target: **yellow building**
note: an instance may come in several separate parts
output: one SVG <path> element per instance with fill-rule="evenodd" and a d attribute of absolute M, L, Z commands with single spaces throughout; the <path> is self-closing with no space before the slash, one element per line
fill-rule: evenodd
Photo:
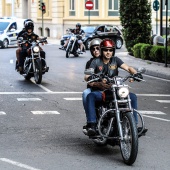
<path fill-rule="evenodd" d="M 119 0 L 93 0 L 93 9 L 89 11 L 85 6 L 86 0 L 42 0 L 46 6 L 46 12 L 43 16 L 44 36 L 55 38 L 60 38 L 68 27 L 75 27 L 77 21 L 83 25 L 89 24 L 108 24 L 120 25 L 119 12 Z M 42 35 L 42 13 L 39 9 L 39 0 L 0 0 L 0 17 L 9 16 L 14 16 L 20 18 L 31 18 L 35 23 L 35 31 L 38 35 Z M 155 28 L 156 22 L 155 23 L 156 16 L 156 12 L 152 9 L 152 16 L 153 32 L 155 32 Z M 147 0 L 152 3 L 155 0 Z M 165 14 L 163 14 L 164 20 L 165 22 Z M 165 12 L 165 7 L 163 7 L 163 8 Z"/>

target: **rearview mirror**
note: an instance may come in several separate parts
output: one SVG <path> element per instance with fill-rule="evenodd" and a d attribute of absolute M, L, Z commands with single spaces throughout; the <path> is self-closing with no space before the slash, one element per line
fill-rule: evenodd
<path fill-rule="evenodd" d="M 136 70 L 140 73 L 145 73 L 146 71 L 147 70 L 143 67 L 141 67 Z"/>

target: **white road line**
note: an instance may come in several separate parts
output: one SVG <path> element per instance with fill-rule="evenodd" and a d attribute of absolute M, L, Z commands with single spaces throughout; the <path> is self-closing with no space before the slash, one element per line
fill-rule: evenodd
<path fill-rule="evenodd" d="M 138 96 L 144 96 L 157 97 L 170 97 L 170 94 L 135 94 Z"/>
<path fill-rule="evenodd" d="M 55 111 L 30 111 L 34 114 L 40 114 L 38 115 L 42 114 L 40 115 L 45 114 L 49 114 L 47 115 L 52 114 L 61 114 L 59 112 Z"/>
<path fill-rule="evenodd" d="M 156 100 L 157 102 L 164 103 L 170 103 L 170 100 Z"/>
<path fill-rule="evenodd" d="M 139 110 L 137 111 L 142 114 L 146 114 L 149 115 L 147 114 L 160 115 L 167 115 L 163 112 L 159 111 L 144 111 Z"/>
<path fill-rule="evenodd" d="M 82 100 L 82 98 L 64 98 L 62 99 L 69 100 Z"/>
<path fill-rule="evenodd" d="M 5 158 L 0 158 L 0 161 L 8 163 L 22 168 L 29 170 L 41 170 L 36 168 L 26 165 L 27 164 L 23 164 L 19 162 L 18 162 Z"/>
<path fill-rule="evenodd" d="M 47 92 L 52 92 L 52 91 L 40 84 L 36 84 L 34 80 L 31 79 L 30 81 L 35 84 L 39 86 L 41 88 Z"/>
<path fill-rule="evenodd" d="M 82 94 L 82 92 L 0 92 L 0 94 L 5 95 L 6 95 L 15 94 L 13 95 L 17 94 L 21 95 L 22 94 Z"/>
<path fill-rule="evenodd" d="M 18 101 L 41 101 L 41 99 L 37 98 L 17 98 Z"/>
<path fill-rule="evenodd" d="M 10 64 L 13 64 L 14 63 L 12 59 L 10 60 Z"/>
<path fill-rule="evenodd" d="M 170 120 L 161 118 L 151 116 L 145 115 L 142 116 L 146 117 L 156 119 L 164 121 L 170 122 Z"/>
<path fill-rule="evenodd" d="M 156 79 L 165 81 L 170 82 L 170 80 L 162 78 L 152 76 L 144 74 L 144 76 L 149 77 Z"/>
<path fill-rule="evenodd" d="M 0 111 L 0 115 L 6 115 L 6 113 L 2 111 Z"/>

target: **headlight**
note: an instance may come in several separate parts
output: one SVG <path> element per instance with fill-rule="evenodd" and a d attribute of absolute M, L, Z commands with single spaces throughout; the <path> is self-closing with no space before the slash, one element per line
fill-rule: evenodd
<path fill-rule="evenodd" d="M 120 98 L 126 98 L 127 97 L 129 93 L 129 89 L 126 87 L 120 87 L 122 88 L 118 89 L 117 93 Z"/>
<path fill-rule="evenodd" d="M 37 53 L 39 52 L 39 48 L 40 47 L 36 46 L 34 48 L 33 46 L 33 51 Z"/>
<path fill-rule="evenodd" d="M 75 40 L 75 37 L 71 37 L 71 40 Z"/>

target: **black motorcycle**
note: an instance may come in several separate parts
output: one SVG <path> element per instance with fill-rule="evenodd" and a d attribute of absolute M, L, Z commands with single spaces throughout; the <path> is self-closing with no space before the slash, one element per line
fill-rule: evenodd
<path fill-rule="evenodd" d="M 94 74 L 94 69 L 89 69 L 85 70 L 85 75 L 93 75 L 94 78 L 87 83 L 98 81 L 102 81 L 103 78 L 107 80 L 111 84 L 111 88 L 103 91 L 102 94 L 103 99 L 102 103 L 96 103 L 97 128 L 97 136 L 89 136 L 89 138 L 93 140 L 93 142 L 100 146 L 106 145 L 108 144 L 112 146 L 116 145 L 120 146 L 121 153 L 125 164 L 132 165 L 135 161 L 137 157 L 138 151 L 138 136 L 143 132 L 144 128 L 144 121 L 142 115 L 137 112 L 139 116 L 140 120 L 141 128 L 140 126 L 141 131 L 138 132 L 135 120 L 133 114 L 133 109 L 131 106 L 131 100 L 129 94 L 129 86 L 124 83 L 127 79 L 131 78 L 140 80 L 132 75 L 129 75 L 124 78 L 117 76 L 110 78 L 101 74 Z M 137 71 L 141 73 L 145 71 L 143 68 Z M 87 130 L 83 129 L 84 134 L 87 135 Z M 139 79 L 143 82 L 145 80 Z"/>
<path fill-rule="evenodd" d="M 78 45 L 78 40 L 82 40 L 82 36 L 84 35 L 77 35 L 73 33 L 71 33 L 68 44 L 66 50 L 66 58 L 69 58 L 71 53 L 72 54 L 76 57 L 79 57 L 80 54 L 82 54 L 80 50 L 79 43 Z M 85 46 L 83 50 L 85 51 Z"/>
<path fill-rule="evenodd" d="M 42 43 L 47 43 L 47 37 L 41 39 L 41 40 L 30 42 L 27 40 L 23 40 L 23 39 L 21 36 L 18 41 L 19 44 L 24 48 L 28 50 L 27 51 L 28 55 L 25 59 L 22 73 L 26 80 L 30 80 L 31 77 L 34 77 L 36 83 L 39 84 L 41 83 L 42 79 L 42 75 L 46 73 L 44 72 L 48 72 L 49 68 L 46 63 L 45 59 L 40 56 L 40 48 L 39 44 Z M 29 46 L 31 47 L 27 49 L 28 45 Z"/>

